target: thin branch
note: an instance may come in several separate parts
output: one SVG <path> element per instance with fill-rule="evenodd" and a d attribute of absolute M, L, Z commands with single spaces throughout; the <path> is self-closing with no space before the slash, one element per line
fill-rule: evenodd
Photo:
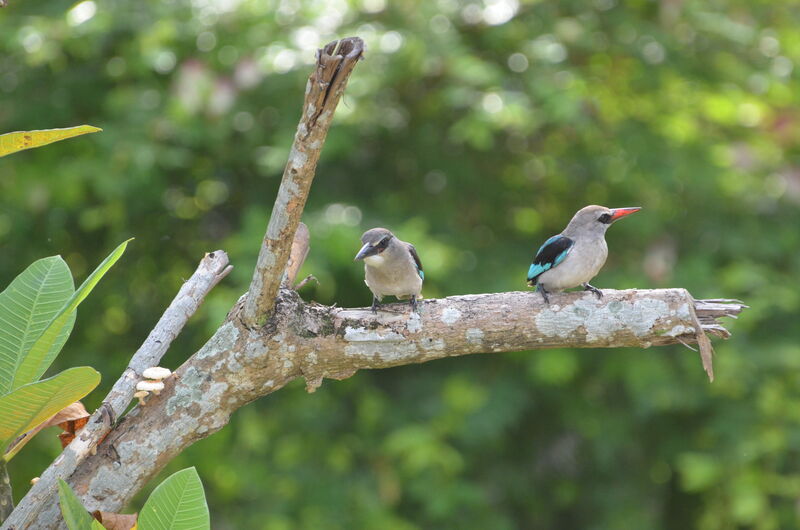
<path fill-rule="evenodd" d="M 293 287 L 292 288 L 297 291 L 301 289 L 311 281 L 313 281 L 318 285 L 320 284 L 319 280 L 314 276 L 310 274 L 310 275 L 307 276 Z"/>
<path fill-rule="evenodd" d="M 262 245 L 248 294 L 244 303 L 243 320 L 252 327 L 264 324 L 272 311 L 283 277 L 293 239 L 305 205 L 315 173 L 316 166 L 336 108 L 351 73 L 364 51 L 363 41 L 355 36 L 330 43 L 317 52 L 317 64 L 307 84 L 303 110 Z"/>
<path fill-rule="evenodd" d="M 134 354 L 125 370 L 106 397 L 101 406 L 90 418 L 86 426 L 55 461 L 41 476 L 39 481 L 33 485 L 7 523 L 8 527 L 27 528 L 42 506 L 52 503 L 57 493 L 57 480 L 69 477 L 86 458 L 95 451 L 96 447 L 111 430 L 114 419 L 123 413 L 132 399 L 136 384 L 140 381 L 142 371 L 149 367 L 156 366 L 185 325 L 202 303 L 207 294 L 232 270 L 226 252 L 220 250 L 204 255 L 193 275 L 182 285 L 178 293 L 141 346 Z"/>
<path fill-rule="evenodd" d="M 384 368 L 468 354 L 503 352 L 556 347 L 590 348 L 644 347 L 697 341 L 693 308 L 699 320 L 707 318 L 704 301 L 696 302 L 684 289 L 605 291 L 601 302 L 590 293 L 554 294 L 551 306 L 544 305 L 537 293 L 523 292 L 472 295 L 425 300 L 419 314 L 410 313 L 407 304 L 388 305 L 374 317 L 368 309 L 345 309 L 303 302 L 294 290 L 282 289 L 271 325 L 256 329 L 245 325 L 235 310 L 212 338 L 167 380 L 165 390 L 128 414 L 99 447 L 96 454 L 88 457 L 67 480 L 89 510 L 117 511 L 175 456 L 190 445 L 222 428 L 235 410 L 260 397 L 280 389 L 293 379 L 304 377 L 311 392 L 325 379 L 345 379 L 361 369 Z M 60 516 L 55 502 L 37 507 L 41 510 L 16 528 L 57 528 Z M 741 311 L 743 304 L 731 302 L 723 312 L 732 316 Z"/>

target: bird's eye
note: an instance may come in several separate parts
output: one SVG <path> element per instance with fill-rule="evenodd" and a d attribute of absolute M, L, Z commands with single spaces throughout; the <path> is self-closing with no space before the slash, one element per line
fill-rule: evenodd
<path fill-rule="evenodd" d="M 599 222 L 606 224 L 610 222 L 611 220 L 611 215 L 608 213 L 603 213 L 598 219 Z"/>

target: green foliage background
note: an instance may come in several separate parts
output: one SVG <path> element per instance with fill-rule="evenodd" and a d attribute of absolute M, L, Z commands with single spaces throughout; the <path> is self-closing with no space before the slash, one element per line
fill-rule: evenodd
<path fill-rule="evenodd" d="M 120 1 L 13 0 L 0 14 L 0 131 L 94 124 L 105 132 L 0 160 L 0 278 L 4 285 L 36 258 L 62 253 L 79 281 L 121 240 L 136 236 L 126 255 L 81 308 L 75 330 L 56 367 L 92 364 L 105 378 L 86 405 L 96 405 L 205 250 L 227 249 L 235 266 L 162 363 L 174 368 L 203 343 L 247 286 L 299 114 L 305 82 L 315 47 L 340 36 L 360 35 L 369 48 L 350 83 L 323 154 L 304 220 L 312 231 L 312 251 L 303 273 L 315 273 L 322 285 L 303 290 L 304 298 L 347 306 L 369 304 L 360 266 L 352 262 L 361 230 L 382 224 L 416 244 L 426 268 L 425 296 L 524 289 L 525 272 L 534 250 L 586 203 L 645 208 L 609 231 L 610 259 L 595 284 L 607 288 L 686 286 L 696 297 L 739 297 L 750 305 L 728 342 L 716 342 L 716 382 L 708 385 L 697 355 L 683 348 L 549 351 L 477 356 L 357 375 L 307 395 L 300 383 L 240 410 L 223 431 L 187 450 L 164 473 L 196 465 L 206 487 L 214 528 L 494 528 L 797 528 L 800 491 L 800 289 L 800 218 L 799 3 L 744 0 L 674 1 L 356 0 L 166 0 Z M 43 434 L 10 465 L 18 497 L 59 451 L 56 439 Z"/>

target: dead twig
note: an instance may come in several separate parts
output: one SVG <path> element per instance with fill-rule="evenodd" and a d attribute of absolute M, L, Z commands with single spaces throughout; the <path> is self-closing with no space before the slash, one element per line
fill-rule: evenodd
<path fill-rule="evenodd" d="M 244 302 L 243 320 L 249 327 L 256 327 L 264 324 L 273 310 L 279 289 L 282 284 L 291 246 L 314 178 L 317 163 L 327 135 L 334 113 L 351 73 L 364 52 L 364 43 L 359 37 L 351 37 L 330 43 L 318 51 L 316 67 L 308 80 L 302 114 L 275 202 L 247 296 Z"/>

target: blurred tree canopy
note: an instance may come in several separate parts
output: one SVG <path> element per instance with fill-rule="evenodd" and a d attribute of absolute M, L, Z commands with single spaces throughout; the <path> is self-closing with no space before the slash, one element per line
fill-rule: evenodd
<path fill-rule="evenodd" d="M 606 288 L 683 286 L 699 297 L 739 297 L 750 305 L 727 343 L 717 342 L 717 380 L 709 386 L 696 355 L 682 348 L 520 352 L 512 355 L 485 355 L 368 373 L 305 394 L 302 382 L 241 410 L 223 431 L 185 451 L 164 474 L 195 464 L 206 486 L 214 528 L 493 528 L 797 528 L 800 491 L 800 229 L 800 77 L 800 3 L 744 0 L 601 0 L 549 2 L 518 0 L 83 0 L 14 0 L 0 12 L 0 132 L 91 123 L 105 132 L 0 160 L 0 278 L 5 285 L 35 258 L 62 253 L 79 282 L 118 241 L 136 236 L 126 255 L 85 305 L 59 363 L 94 365 L 105 378 L 86 406 L 96 406 L 204 251 L 223 248 L 236 266 L 161 364 L 174 367 L 200 346 L 247 286 L 300 112 L 305 81 L 317 47 L 340 36 L 358 35 L 367 41 L 367 60 L 357 67 L 328 137 L 304 219 L 312 233 L 312 250 L 302 274 L 314 273 L 322 283 L 302 290 L 304 298 L 347 306 L 370 304 L 361 268 L 352 262 L 362 230 L 383 225 L 416 245 L 426 268 L 425 297 L 521 289 L 534 250 L 582 205 L 643 206 L 643 212 L 609 231 L 610 259 L 595 285 Z M 10 467 L 18 497 L 58 452 L 58 442 L 40 435 Z"/>

